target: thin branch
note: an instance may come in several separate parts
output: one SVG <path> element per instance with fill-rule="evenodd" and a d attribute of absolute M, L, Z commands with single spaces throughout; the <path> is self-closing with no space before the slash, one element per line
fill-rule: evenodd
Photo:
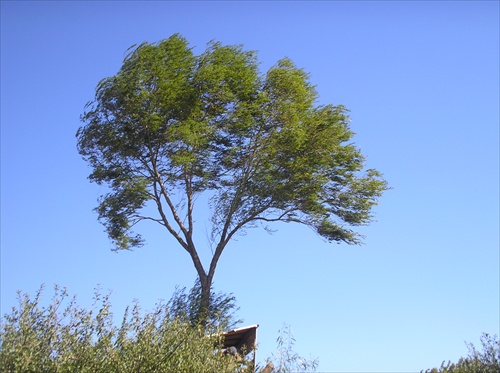
<path fill-rule="evenodd" d="M 188 237 L 188 232 L 185 227 L 182 221 L 178 215 L 177 211 L 174 205 L 171 200 L 167 190 L 158 172 L 156 172 L 156 180 L 160 187 L 160 195 L 162 195 L 167 203 L 174 219 L 186 238 Z"/>
<path fill-rule="evenodd" d="M 191 236 L 184 226 L 177 214 L 175 207 L 171 201 L 164 185 L 158 176 L 158 183 L 161 189 L 162 190 L 158 191 L 156 181 L 154 184 L 155 193 L 156 197 L 155 200 L 158 206 L 158 210 L 161 215 L 166 227 L 182 246 L 190 255 L 201 281 L 206 277 L 206 273 L 195 247 Z M 161 202 L 161 198 L 162 194 L 167 202 L 174 218 L 187 240 L 185 242 L 180 235 L 171 227 L 165 214 Z"/>
<path fill-rule="evenodd" d="M 139 215 L 135 215 L 130 217 L 134 219 L 132 226 L 140 222 L 140 221 L 147 220 L 153 221 L 163 226 L 165 226 L 163 219 L 156 219 L 151 217 Z"/>
<path fill-rule="evenodd" d="M 188 231 L 190 239 L 192 237 L 193 229 L 193 205 L 194 207 L 193 200 L 192 179 L 192 175 L 187 176 L 189 175 L 186 171 L 184 175 L 186 189 L 187 201 L 188 209 L 187 207 L 188 227 Z"/>
<path fill-rule="evenodd" d="M 173 228 L 170 224 L 163 210 L 163 207 L 161 203 L 161 196 L 158 191 L 156 182 L 153 183 L 154 189 L 155 197 L 154 199 L 157 205 L 157 208 L 160 215 L 164 224 L 163 224 L 167 229 L 172 236 L 179 242 L 184 249 L 190 253 L 189 247 L 188 245 L 182 238 Z"/>
<path fill-rule="evenodd" d="M 223 251 L 227 244 L 236 232 L 242 228 L 246 224 L 254 220 L 254 218 L 268 209 L 269 205 L 265 206 L 248 218 L 243 220 L 230 231 L 230 226 L 232 225 L 234 215 L 237 211 L 246 201 L 244 198 L 243 191 L 247 183 L 250 179 L 255 168 L 254 162 L 259 159 L 255 157 L 256 152 L 259 147 L 257 138 L 260 133 L 259 131 L 254 139 L 250 139 L 248 146 L 249 150 L 246 158 L 245 167 L 241 174 L 241 179 L 230 205 L 223 228 L 220 235 L 219 242 L 217 245 L 211 261 L 208 276 L 213 276 L 219 259 Z"/>

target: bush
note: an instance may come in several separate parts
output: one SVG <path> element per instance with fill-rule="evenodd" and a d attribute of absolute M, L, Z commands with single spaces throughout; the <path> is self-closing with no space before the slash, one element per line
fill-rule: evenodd
<path fill-rule="evenodd" d="M 278 331 L 277 344 L 277 351 L 276 355 L 272 354 L 266 361 L 266 364 L 271 364 L 273 368 L 272 373 L 302 372 L 315 372 L 319 363 L 317 358 L 315 359 L 308 359 L 301 356 L 293 350 L 296 341 L 289 325 L 284 324 L 281 330 Z"/>
<path fill-rule="evenodd" d="M 96 290 L 93 307 L 89 310 L 77 306 L 75 297 L 69 299 L 67 291 L 56 286 L 54 296 L 49 306 L 41 307 L 42 286 L 33 298 L 26 294 L 18 293 L 19 305 L 0 322 L 0 372 L 141 372 L 234 372 L 240 366 L 234 357 L 215 352 L 222 342 L 216 333 L 208 336 L 201 329 L 186 322 L 170 313 L 168 305 L 158 304 L 152 312 L 142 313 L 138 302 L 126 310 L 120 326 L 115 326 L 109 297 Z"/>
<path fill-rule="evenodd" d="M 440 367 L 426 370 L 420 373 L 500 373 L 500 342 L 497 338 L 497 336 L 491 336 L 484 332 L 481 338 L 481 342 L 483 350 L 482 352 L 477 350 L 472 343 L 466 343 L 469 350 L 468 357 L 459 359 L 458 363 L 452 363 L 448 361 L 448 363 L 443 362 Z"/>
<path fill-rule="evenodd" d="M 205 325 L 205 329 L 207 333 L 215 333 L 219 330 L 230 330 L 235 329 L 238 324 L 243 321 L 239 319 L 235 315 L 239 308 L 236 304 L 236 299 L 233 294 L 215 293 L 211 288 L 208 314 L 205 318 L 201 316 L 201 295 L 202 291 L 199 279 L 197 279 L 193 287 L 187 293 L 186 288 L 177 288 L 168 303 L 168 307 L 172 316 L 180 318 L 193 326 L 201 325 L 204 321 Z"/>

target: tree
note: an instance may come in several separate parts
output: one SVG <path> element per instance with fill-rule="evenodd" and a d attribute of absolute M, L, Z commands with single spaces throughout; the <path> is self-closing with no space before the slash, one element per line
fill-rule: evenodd
<path fill-rule="evenodd" d="M 129 50 L 118 73 L 99 82 L 94 99 L 87 104 L 77 136 L 79 152 L 93 169 L 88 179 L 99 184 L 107 184 L 110 190 L 100 198 L 97 213 L 117 251 L 143 245 L 142 237 L 131 230 L 139 221 L 148 220 L 161 224 L 190 256 L 199 277 L 202 291 L 201 308 L 208 311 L 210 289 L 219 259 L 233 236 L 261 223 L 264 227 L 273 222 L 294 222 L 308 226 L 330 241 L 360 244 L 362 237 L 351 228 L 372 222 L 371 210 L 387 186 L 381 175 L 374 169 L 364 170 L 364 157 L 353 143 L 347 111 L 343 106 L 316 105 L 317 94 L 306 73 L 287 58 L 281 60 L 264 75 L 259 72 L 256 54 L 241 47 L 211 42 L 203 53 L 196 55 L 182 36 L 174 35 L 155 44 L 144 43 Z M 206 194 L 210 200 L 212 230 L 211 234 L 212 256 L 208 265 L 202 263 L 194 238 L 195 226 L 195 200 L 201 194 Z"/>

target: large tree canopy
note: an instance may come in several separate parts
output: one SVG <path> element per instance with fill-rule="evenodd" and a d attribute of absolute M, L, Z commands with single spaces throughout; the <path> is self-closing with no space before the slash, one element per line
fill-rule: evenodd
<path fill-rule="evenodd" d="M 165 227 L 190 255 L 201 281 L 203 291 L 208 292 L 220 256 L 228 243 L 235 234 L 259 223 L 292 222 L 305 224 L 330 241 L 358 244 L 362 241 L 352 227 L 368 224 L 372 219 L 371 210 L 387 186 L 380 174 L 374 170 L 364 170 L 364 158 L 353 142 L 347 111 L 343 106 L 317 105 L 317 94 L 307 74 L 289 59 L 281 59 L 264 75 L 260 73 L 255 53 L 241 47 L 211 42 L 203 53 L 195 55 L 185 39 L 178 34 L 154 44 L 144 43 L 128 51 L 119 73 L 103 80 L 97 86 L 95 99 L 87 104 L 82 120 L 84 124 L 77 132 L 78 150 L 92 168 L 91 181 L 109 186 L 109 192 L 101 197 L 97 212 L 117 250 L 142 245 L 142 237 L 131 230 L 140 220 L 152 220 Z M 193 238 L 195 198 L 202 193 L 208 193 L 210 200 L 213 248 L 213 256 L 207 268 L 202 264 Z M 156 213 L 144 208 L 149 201 L 153 203 Z"/>

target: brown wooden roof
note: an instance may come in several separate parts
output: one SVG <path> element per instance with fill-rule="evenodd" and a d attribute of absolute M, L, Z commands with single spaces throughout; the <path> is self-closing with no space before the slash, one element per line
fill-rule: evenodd
<path fill-rule="evenodd" d="M 239 354 L 243 352 L 247 354 L 254 350 L 256 346 L 258 324 L 249 326 L 232 330 L 223 334 L 224 340 L 224 348 L 234 347 L 238 350 Z"/>

